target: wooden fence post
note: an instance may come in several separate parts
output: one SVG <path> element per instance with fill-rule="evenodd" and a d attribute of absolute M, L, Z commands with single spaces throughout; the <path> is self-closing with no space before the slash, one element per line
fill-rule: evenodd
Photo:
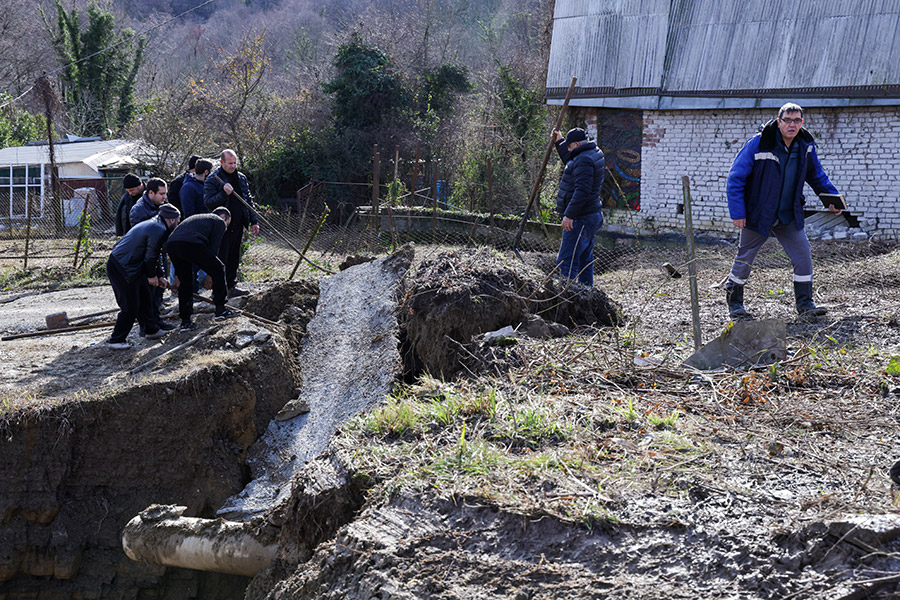
<path fill-rule="evenodd" d="M 375 143 L 373 153 L 373 178 L 372 201 L 372 209 L 374 217 L 374 226 L 376 233 L 380 230 L 380 208 L 379 204 L 380 176 L 380 156 L 377 143 L 376 145 Z"/>
<path fill-rule="evenodd" d="M 689 177 L 685 175 L 682 179 L 683 187 L 683 195 L 685 222 L 685 230 L 688 253 L 688 260 L 689 282 L 691 298 L 693 328 L 694 346 L 695 351 L 699 351 L 702 344 L 702 335 L 700 326 L 699 311 L 699 297 L 697 285 L 697 277 L 695 259 L 694 237 L 693 232 Z"/>
<path fill-rule="evenodd" d="M 29 194 L 26 186 L 26 235 L 23 270 L 27 271 L 28 265 L 29 250 L 31 234 L 33 202 L 33 193 Z"/>
<path fill-rule="evenodd" d="M 488 198 L 489 204 L 490 226 L 493 231 L 495 225 L 494 220 L 494 212 L 493 189 L 492 164 L 492 159 L 488 158 L 487 164 L 488 186 Z"/>

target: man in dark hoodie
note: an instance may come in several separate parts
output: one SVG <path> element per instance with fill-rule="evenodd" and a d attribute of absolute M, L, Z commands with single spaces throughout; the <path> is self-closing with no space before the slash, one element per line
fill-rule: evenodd
<path fill-rule="evenodd" d="M 561 275 L 568 279 L 575 279 L 588 286 L 593 286 L 593 248 L 595 235 L 603 224 L 601 209 L 601 190 L 605 174 L 605 160 L 603 154 L 594 142 L 588 141 L 585 129 L 573 128 L 563 137 L 559 130 L 553 130 L 553 140 L 565 167 L 560 181 L 556 207 L 562 216 L 563 233 L 557 263 Z"/>
<path fill-rule="evenodd" d="M 743 305 L 743 293 L 756 255 L 770 235 L 775 235 L 793 264 L 793 278 L 796 309 L 801 316 L 817 316 L 825 314 L 825 309 L 814 304 L 812 288 L 813 270 L 810 245 L 804 229 L 804 182 L 808 182 L 817 194 L 838 192 L 825 173 L 818 158 L 812 135 L 803 127 L 803 110 L 798 104 L 788 103 L 780 108 L 777 118 L 764 125 L 759 133 L 745 143 L 735 159 L 728 176 L 726 187 L 729 212 L 735 226 L 740 229 L 739 247 L 725 286 L 729 314 L 732 319 L 746 319 L 750 317 Z M 831 212 L 841 214 L 841 210 L 830 205 Z"/>
<path fill-rule="evenodd" d="M 117 209 L 115 224 L 115 231 L 117 236 L 123 236 L 131 228 L 130 213 L 131 209 L 144 192 L 144 186 L 139 177 L 130 173 L 125 175 L 122 181 L 124 191 Z"/>
<path fill-rule="evenodd" d="M 204 200 L 204 184 L 205 180 L 210 174 L 213 166 L 211 162 L 205 159 L 201 159 L 195 162 L 194 171 L 186 176 L 180 189 L 181 207 L 182 212 L 185 219 L 196 214 L 209 213 L 210 211 L 206 206 Z"/>
<path fill-rule="evenodd" d="M 180 222 L 180 213 L 171 205 L 165 204 L 160 209 L 158 215 L 133 226 L 114 246 L 107 262 L 107 273 L 120 309 L 112 334 L 106 345 L 114 349 L 126 349 L 131 347 L 127 337 L 140 311 L 148 327 L 146 337 L 152 339 L 160 337 L 165 334 L 149 316 L 150 303 L 149 292 L 150 286 L 166 286 L 166 280 L 159 268 L 159 255 L 169 233 Z"/>
<path fill-rule="evenodd" d="M 228 294 L 231 298 L 249 293 L 236 287 L 243 233 L 246 227 L 254 236 L 259 234 L 258 218 L 256 212 L 252 210 L 253 202 L 246 176 L 237 170 L 237 155 L 233 150 L 227 149 L 220 154 L 220 167 L 211 173 L 204 181 L 204 200 L 207 208 L 211 210 L 221 206 L 228 208 L 232 216 L 231 222 L 223 238 L 218 255 L 225 265 Z M 235 196 L 239 194 L 244 201 L 242 202 Z"/>
<path fill-rule="evenodd" d="M 185 219 L 171 234 L 166 245 L 166 249 L 173 263 L 176 275 L 175 284 L 178 288 L 179 312 L 181 319 L 181 331 L 193 330 L 197 327 L 191 320 L 193 309 L 193 289 L 192 282 L 194 265 L 206 272 L 212 279 L 212 293 L 215 306 L 215 320 L 223 320 L 235 314 L 225 307 L 227 291 L 224 265 L 217 255 L 220 244 L 231 221 L 230 211 L 224 207 L 217 207 L 212 214 L 198 214 Z"/>
<path fill-rule="evenodd" d="M 195 171 L 195 166 L 200 157 L 195 155 L 191 155 L 188 160 L 188 170 L 178 176 L 168 184 L 168 202 L 172 204 L 182 212 L 183 218 L 187 218 L 189 215 L 185 214 L 180 194 L 183 184 Z"/>

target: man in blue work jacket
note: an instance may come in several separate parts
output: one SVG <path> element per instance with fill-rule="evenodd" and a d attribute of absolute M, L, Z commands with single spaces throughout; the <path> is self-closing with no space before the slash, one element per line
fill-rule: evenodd
<path fill-rule="evenodd" d="M 796 309 L 801 316 L 819 316 L 825 314 L 825 308 L 815 306 L 812 289 L 813 273 L 810 245 L 804 229 L 804 182 L 809 183 L 816 194 L 838 194 L 819 163 L 812 135 L 803 126 L 803 110 L 798 104 L 788 103 L 780 108 L 777 118 L 764 125 L 759 133 L 745 143 L 733 163 L 727 181 L 727 196 L 729 212 L 735 226 L 740 229 L 739 247 L 725 286 L 729 314 L 732 319 L 745 319 L 750 317 L 743 305 L 743 293 L 756 255 L 771 234 L 778 239 L 792 263 Z M 830 205 L 831 212 L 839 215 L 842 211 Z"/>

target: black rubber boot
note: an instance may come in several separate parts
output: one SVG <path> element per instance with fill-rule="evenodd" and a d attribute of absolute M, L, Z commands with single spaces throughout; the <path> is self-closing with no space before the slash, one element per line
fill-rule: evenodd
<path fill-rule="evenodd" d="M 798 282 L 794 281 L 794 286 L 796 305 L 797 310 L 799 315 L 804 316 L 821 316 L 826 314 L 827 310 L 824 308 L 816 306 L 812 299 L 812 282 Z"/>
<path fill-rule="evenodd" d="M 735 285 L 729 284 L 726 288 L 726 299 L 730 317 L 736 320 L 749 319 L 750 315 L 746 310 L 743 304 L 744 298 L 744 286 Z"/>

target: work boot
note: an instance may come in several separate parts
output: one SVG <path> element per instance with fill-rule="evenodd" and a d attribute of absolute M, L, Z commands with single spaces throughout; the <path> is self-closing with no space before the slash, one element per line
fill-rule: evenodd
<path fill-rule="evenodd" d="M 800 316 L 820 316 L 825 315 L 827 311 L 825 308 L 816 306 L 812 299 L 812 282 L 796 282 L 795 280 L 794 285 L 795 298 L 797 311 Z"/>
<path fill-rule="evenodd" d="M 730 317 L 734 320 L 745 320 L 750 318 L 750 315 L 743 305 L 744 297 L 744 286 L 730 284 L 725 288 L 726 294 L 726 299 Z"/>

